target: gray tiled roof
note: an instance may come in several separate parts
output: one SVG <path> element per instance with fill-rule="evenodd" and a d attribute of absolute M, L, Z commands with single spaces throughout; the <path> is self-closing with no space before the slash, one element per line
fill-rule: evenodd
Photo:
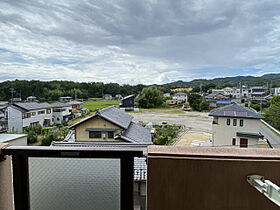
<path fill-rule="evenodd" d="M 220 117 L 228 117 L 243 118 L 258 119 L 262 119 L 264 118 L 255 112 L 249 109 L 236 104 L 232 104 L 227 106 L 218 108 L 210 112 L 209 116 Z"/>
<path fill-rule="evenodd" d="M 118 125 L 123 128 L 127 129 L 129 126 L 131 122 L 133 117 L 125 112 L 125 111 L 119 109 L 114 106 L 110 106 L 112 107 L 105 108 L 96 112 L 96 115 L 99 115 L 108 120 Z"/>
<path fill-rule="evenodd" d="M 83 102 L 79 101 L 69 101 L 71 102 L 67 102 L 66 104 L 70 105 L 73 106 L 71 105 L 83 104 Z"/>
<path fill-rule="evenodd" d="M 90 116 L 71 126 L 69 127 L 71 128 L 75 127 L 80 124 L 94 117 L 99 116 L 125 129 L 127 129 L 129 126 L 131 122 L 133 117 L 125 112 L 125 111 L 119 109 L 114 106 L 110 106 L 112 107 L 105 108 L 97 111 L 95 115 Z"/>
<path fill-rule="evenodd" d="M 68 104 L 68 103 L 57 102 L 53 102 L 55 103 L 51 103 L 50 106 L 54 108 L 68 107 L 72 105 Z"/>
<path fill-rule="evenodd" d="M 152 144 L 152 139 L 150 130 L 136 123 L 132 122 L 131 123 L 128 129 L 126 130 L 121 134 L 120 134 L 119 138 L 126 140 L 133 143 L 144 144 Z"/>
<path fill-rule="evenodd" d="M 47 103 L 43 103 L 31 102 L 28 102 L 24 103 L 19 103 L 13 104 L 13 105 L 28 111 L 33 110 L 48 108 L 51 108 L 51 105 Z"/>

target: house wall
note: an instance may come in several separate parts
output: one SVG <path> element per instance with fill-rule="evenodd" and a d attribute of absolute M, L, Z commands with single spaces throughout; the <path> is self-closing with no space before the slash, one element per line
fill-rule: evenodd
<path fill-rule="evenodd" d="M 89 138 L 89 131 L 86 131 L 87 128 L 114 128 L 117 130 L 114 132 L 114 136 L 120 133 L 123 129 L 107 121 L 102 118 L 97 116 L 79 125 L 75 128 L 76 137 L 76 141 L 103 141 L 105 140 L 114 141 L 114 139 L 108 139 L 107 134 L 105 139 L 104 140 L 103 135 L 102 133 L 102 138 Z M 106 132 L 105 132 L 106 134 L 108 133 Z"/>
<path fill-rule="evenodd" d="M 240 138 L 243 138 L 241 137 L 237 137 L 236 134 L 237 132 L 258 133 L 259 133 L 261 121 L 260 120 L 254 119 L 243 119 L 243 127 L 240 127 L 240 122 L 241 118 L 218 117 L 218 124 L 212 124 L 213 135 L 212 136 L 213 142 L 213 146 L 228 146 L 232 145 L 232 139 L 236 137 L 236 146 L 239 147 L 240 145 Z M 248 147 L 257 147 L 258 141 L 260 139 L 252 138 L 243 137 L 248 139 Z M 237 125 L 233 127 L 233 119 L 237 119 Z M 227 119 L 231 119 L 231 122 L 229 126 L 227 124 Z"/>
<path fill-rule="evenodd" d="M 8 107 L 8 129 L 10 132 L 14 131 L 12 132 L 18 131 L 16 132 L 21 133 L 23 131 L 23 127 L 22 112 L 12 107 Z"/>
<path fill-rule="evenodd" d="M 34 112 L 36 113 L 35 116 L 30 115 L 32 116 L 30 118 L 26 118 L 22 120 L 23 122 L 23 127 L 27 127 L 28 126 L 32 123 L 39 122 L 40 125 L 43 126 L 45 118 L 46 119 L 47 119 L 51 121 L 52 124 L 52 110 L 51 108 L 51 113 L 49 114 L 47 114 L 47 109 L 39 109 L 37 110 L 33 110 L 25 113 L 30 113 Z M 38 114 L 39 111 L 45 111 L 45 114 Z"/>
<path fill-rule="evenodd" d="M 66 116 L 70 115 L 72 112 L 72 106 L 68 106 L 70 107 L 64 107 L 62 108 L 66 110 L 65 111 L 57 112 L 53 112 L 54 122 L 56 124 L 61 124 L 63 121 L 63 117 Z"/>

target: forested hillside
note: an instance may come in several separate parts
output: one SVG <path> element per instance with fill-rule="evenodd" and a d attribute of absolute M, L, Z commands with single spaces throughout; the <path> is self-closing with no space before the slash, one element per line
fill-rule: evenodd
<path fill-rule="evenodd" d="M 126 96 L 132 94 L 138 94 L 147 85 L 120 85 L 116 83 L 109 83 L 105 84 L 101 82 L 84 82 L 62 81 L 44 81 L 34 80 L 30 81 L 24 80 L 15 80 L 13 81 L 5 81 L 0 84 L 0 100 L 9 100 L 11 97 L 11 88 L 15 88 L 14 97 L 21 97 L 23 100 L 32 95 L 38 97 L 42 101 L 46 101 L 57 100 L 61 96 L 70 96 L 75 97 L 76 94 L 78 98 L 99 98 L 106 94 L 112 94 L 114 97 L 117 93 Z M 260 77 L 248 76 L 243 76 L 219 78 L 209 80 L 201 79 L 192 80 L 191 82 L 179 81 L 162 85 L 153 85 L 163 92 L 169 92 L 171 88 L 184 87 L 194 87 L 198 88 L 201 83 L 206 89 L 213 88 L 218 88 L 229 85 L 232 86 L 236 86 L 241 82 L 250 86 L 255 85 L 267 85 L 274 87 L 280 87 L 280 74 L 267 74 Z"/>

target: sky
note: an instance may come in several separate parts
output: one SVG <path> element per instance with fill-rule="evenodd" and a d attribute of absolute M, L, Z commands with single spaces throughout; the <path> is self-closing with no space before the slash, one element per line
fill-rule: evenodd
<path fill-rule="evenodd" d="M 242 75 L 253 75 L 258 76 L 269 73 L 280 73 L 280 0 L 255 0 L 247 1 L 223 0 L 88 0 L 0 0 L 0 81 L 17 79 L 38 80 L 70 80 L 82 82 L 115 82 L 121 84 L 161 84 L 179 80 L 189 81 L 193 79 L 202 78 L 208 79 L 218 77 Z"/>

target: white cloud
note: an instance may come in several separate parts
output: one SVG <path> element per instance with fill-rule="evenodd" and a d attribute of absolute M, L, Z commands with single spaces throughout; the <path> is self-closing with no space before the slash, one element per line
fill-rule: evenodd
<path fill-rule="evenodd" d="M 165 0 L 161 1 L 153 0 L 138 0 L 132 1 L 124 0 L 104 1 L 100 0 L 96 1 L 64 1 L 60 0 L 52 1 L 21 1 L 13 2 L 2 0 L 0 4 L 0 68 L 1 80 L 10 79 L 36 79 L 49 80 L 56 79 L 82 81 L 98 81 L 139 84 L 164 83 L 179 79 L 184 80 L 222 76 L 227 76 L 241 74 L 257 74 L 271 72 L 280 72 L 279 65 L 280 46 L 279 41 L 280 35 L 280 3 L 275 0 L 262 1 L 237 2 L 233 0 L 187 0 Z"/>

